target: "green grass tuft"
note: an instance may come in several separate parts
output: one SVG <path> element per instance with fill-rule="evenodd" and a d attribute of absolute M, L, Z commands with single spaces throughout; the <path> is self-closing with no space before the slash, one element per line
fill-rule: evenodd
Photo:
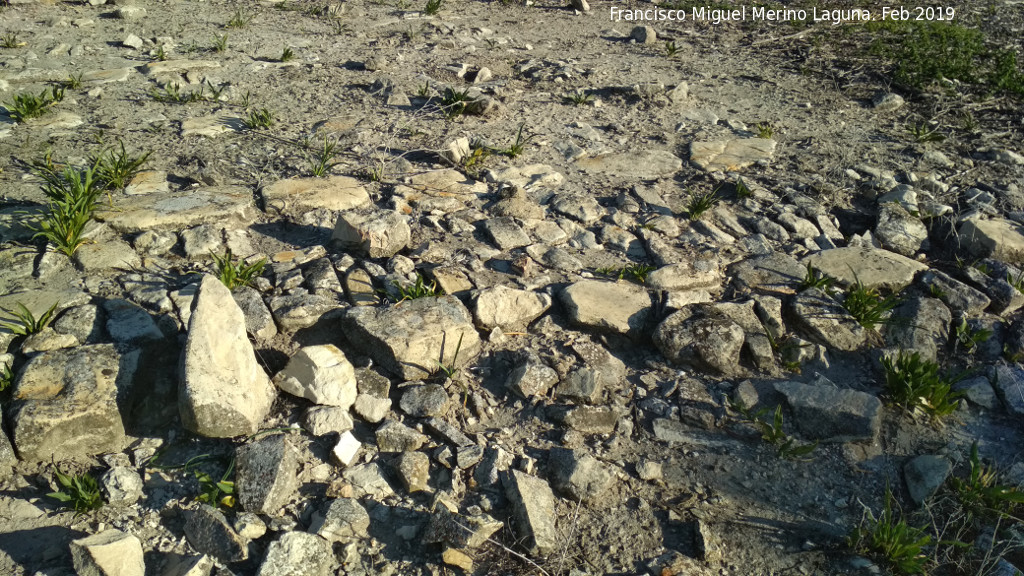
<path fill-rule="evenodd" d="M 55 468 L 55 476 L 60 487 L 58 492 L 50 493 L 46 496 L 56 499 L 75 512 L 76 517 L 102 507 L 104 503 L 97 480 L 90 475 L 85 473 L 72 476 L 63 474 L 59 469 Z"/>
<path fill-rule="evenodd" d="M 251 285 L 253 280 L 261 274 L 266 264 L 267 259 L 263 258 L 251 264 L 246 264 L 242 261 L 235 261 L 230 249 L 227 249 L 224 255 L 210 254 L 215 262 L 216 275 L 227 288 L 232 290 L 238 287 Z"/>
<path fill-rule="evenodd" d="M 938 363 L 922 359 L 918 352 L 909 353 L 902 351 L 895 355 L 884 356 L 881 361 L 885 374 L 885 390 L 890 402 L 913 414 L 922 413 L 933 419 L 938 420 L 953 413 L 957 409 L 962 393 L 952 389 L 958 378 L 940 375 Z"/>
<path fill-rule="evenodd" d="M 0 311 L 12 317 L 6 320 L 0 320 L 0 327 L 18 336 L 27 336 L 41 332 L 51 321 L 58 305 L 56 302 L 38 318 L 23 304 L 18 302 L 15 309 L 9 309 L 0 307 Z"/>

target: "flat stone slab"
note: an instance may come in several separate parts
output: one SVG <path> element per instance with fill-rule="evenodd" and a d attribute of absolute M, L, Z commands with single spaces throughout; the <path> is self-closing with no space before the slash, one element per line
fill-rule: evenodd
<path fill-rule="evenodd" d="M 143 71 L 147 74 L 157 76 L 171 74 L 183 74 L 190 71 L 216 68 L 220 68 L 220 63 L 215 61 L 193 60 L 168 60 L 166 61 L 158 61 L 149 63 L 142 67 Z"/>
<path fill-rule="evenodd" d="M 127 81 L 134 71 L 132 68 L 116 68 L 118 69 L 100 70 L 96 70 L 83 73 L 81 79 L 82 83 L 103 84 Z"/>
<path fill-rule="evenodd" d="M 101 207 L 93 214 L 96 220 L 107 223 L 119 233 L 133 233 L 151 230 L 175 231 L 200 224 L 214 223 L 221 226 L 228 226 L 231 222 L 241 226 L 251 224 L 256 215 L 251 192 L 248 188 L 240 186 L 221 186 L 181 192 L 177 191 L 155 193 L 123 198 L 113 208 Z"/>
<path fill-rule="evenodd" d="M 36 128 L 62 129 L 73 128 L 82 125 L 84 122 L 79 115 L 66 111 L 57 110 L 26 121 L 26 124 Z"/>
<path fill-rule="evenodd" d="M 527 549 L 542 555 L 555 551 L 559 544 L 559 537 L 555 522 L 555 497 L 548 483 L 541 479 L 513 469 L 503 479 L 505 490 L 513 509 L 515 522 L 521 536 L 525 538 L 524 545 Z"/>
<path fill-rule="evenodd" d="M 882 249 L 851 247 L 826 250 L 807 257 L 800 263 L 804 265 L 809 262 L 813 267 L 842 284 L 849 285 L 859 281 L 867 288 L 880 288 L 897 291 L 911 284 L 917 273 L 928 268 L 926 265 L 906 257 Z"/>
<path fill-rule="evenodd" d="M 835 388 L 827 385 L 811 385 L 794 382 L 780 382 L 775 384 L 776 390 L 784 396 L 787 403 L 793 411 L 795 424 L 805 438 L 827 442 L 845 442 L 875 439 L 880 429 L 882 403 L 876 396 L 855 390 Z"/>
<path fill-rule="evenodd" d="M 736 171 L 762 161 L 771 160 L 778 142 L 771 139 L 753 138 L 740 139 L 708 142 L 692 142 L 690 149 L 690 161 L 700 168 L 708 172 L 719 171 Z"/>
<path fill-rule="evenodd" d="M 639 332 L 646 323 L 650 312 L 651 298 L 645 290 L 626 282 L 609 282 L 594 280 L 581 280 L 563 290 L 559 296 L 573 323 L 598 330 L 622 333 Z"/>
<path fill-rule="evenodd" d="M 200 136 L 212 138 L 240 129 L 241 125 L 241 121 L 232 117 L 219 115 L 209 116 L 184 119 L 181 124 L 181 134 L 183 137 L 194 136 Z"/>
<path fill-rule="evenodd" d="M 1018 264 L 1024 262 L 1024 226 L 1015 222 L 1003 219 L 991 220 L 969 220 L 963 223 L 959 230 L 959 237 L 964 246 L 974 255 L 982 257 L 988 256 L 1011 263 Z"/>
<path fill-rule="evenodd" d="M 367 207 L 372 202 L 366 190 L 356 179 L 344 176 L 333 176 L 329 178 L 299 178 L 279 181 L 264 189 L 263 196 L 267 210 L 295 217 L 312 210 L 321 209 L 340 211 Z"/>
<path fill-rule="evenodd" d="M 656 179 L 670 176 L 682 168 L 682 160 L 670 152 L 654 150 L 629 153 L 610 153 L 581 159 L 576 162 L 578 167 L 588 172 L 595 172 L 627 177 L 645 179 Z"/>

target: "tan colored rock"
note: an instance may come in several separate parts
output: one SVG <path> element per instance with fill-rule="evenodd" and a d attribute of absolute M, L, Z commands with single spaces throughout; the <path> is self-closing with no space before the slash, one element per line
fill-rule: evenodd
<path fill-rule="evenodd" d="M 563 290 L 559 296 L 573 323 L 594 329 L 621 333 L 623 334 L 640 332 L 647 320 L 651 306 L 651 298 L 645 290 L 627 282 L 608 282 L 596 280 L 581 280 Z"/>
<path fill-rule="evenodd" d="M 868 288 L 881 288 L 897 291 L 910 284 L 917 273 L 928 268 L 926 265 L 901 255 L 881 249 L 852 247 L 845 247 L 826 250 L 806 257 L 801 263 L 805 266 L 808 262 L 815 268 L 844 285 L 849 285 L 858 281 Z"/>
<path fill-rule="evenodd" d="M 145 570 L 143 550 L 140 540 L 134 536 L 115 529 L 109 529 L 97 534 L 72 541 L 70 547 L 76 573 L 83 576 L 144 576 Z"/>
<path fill-rule="evenodd" d="M 741 139 L 707 142 L 692 142 L 690 150 L 691 154 L 690 161 L 705 171 L 736 171 L 761 161 L 771 160 L 778 142 L 770 139 L 754 138 Z"/>
<path fill-rule="evenodd" d="M 984 257 L 988 256 L 1012 263 L 1024 263 L 1024 226 L 1016 222 L 1003 219 L 981 220 L 973 219 L 965 222 L 961 225 L 959 232 L 960 241 L 974 255 Z"/>
<path fill-rule="evenodd" d="M 93 215 L 96 220 L 109 223 L 112 228 L 121 233 L 131 233 L 152 230 L 179 230 L 191 226 L 214 223 L 222 226 L 246 225 L 252 222 L 256 214 L 251 191 L 244 186 L 222 186 L 204 188 L 188 191 L 158 192 L 121 199 L 115 206 L 100 205 Z"/>
<path fill-rule="evenodd" d="M 281 180 L 264 189 L 263 196 L 267 210 L 296 217 L 310 210 L 322 209 L 340 211 L 362 208 L 370 205 L 371 201 L 367 192 L 357 179 L 344 176 L 333 176 L 329 178 L 301 178 Z"/>

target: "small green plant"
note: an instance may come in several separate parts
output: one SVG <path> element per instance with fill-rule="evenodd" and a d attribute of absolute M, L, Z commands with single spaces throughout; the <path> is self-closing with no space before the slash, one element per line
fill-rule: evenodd
<path fill-rule="evenodd" d="M 17 34 L 11 33 L 3 35 L 0 39 L 0 47 L 10 49 L 21 47 L 25 43 L 20 42 Z"/>
<path fill-rule="evenodd" d="M 76 517 L 102 507 L 104 503 L 97 480 L 87 473 L 80 474 L 72 476 L 62 473 L 59 468 L 55 468 L 55 476 L 60 487 L 59 491 L 47 494 L 48 497 L 56 499 L 75 511 Z"/>
<path fill-rule="evenodd" d="M 430 85 L 430 83 L 425 81 L 424 84 L 419 87 L 416 94 L 417 97 L 423 99 L 429 99 L 433 96 L 433 91 Z"/>
<path fill-rule="evenodd" d="M 931 284 L 928 286 L 929 294 L 930 296 L 937 299 L 942 299 L 946 297 L 947 293 L 936 284 Z"/>
<path fill-rule="evenodd" d="M 743 421 L 753 425 L 761 434 L 762 440 L 776 447 L 779 456 L 787 459 L 804 461 L 818 446 L 818 440 L 812 443 L 802 444 L 792 437 L 786 434 L 784 430 L 784 419 L 781 405 L 777 406 L 769 419 L 764 418 L 770 411 L 766 408 L 754 411 L 750 408 L 732 400 L 728 400 L 728 408 L 738 413 Z"/>
<path fill-rule="evenodd" d="M 438 368 L 435 374 L 441 376 L 445 379 L 455 380 L 460 370 L 457 365 L 458 357 L 461 349 L 461 345 L 463 341 L 464 333 L 460 333 L 460 337 L 454 354 L 449 364 L 444 362 L 444 351 L 442 346 L 441 355 L 438 361 Z"/>
<path fill-rule="evenodd" d="M 1006 281 L 1012 286 L 1019 292 L 1024 293 L 1024 268 L 1022 268 L 1020 272 L 1014 277 L 1011 272 L 1007 272 Z"/>
<path fill-rule="evenodd" d="M 254 130 L 270 128 L 273 125 L 274 121 L 273 113 L 267 108 L 261 108 L 261 109 L 251 111 L 248 116 L 242 120 L 243 125 L 250 130 Z"/>
<path fill-rule="evenodd" d="M 410 285 L 404 286 L 396 281 L 394 284 L 400 297 L 400 302 L 428 297 L 436 297 L 442 295 L 443 291 L 432 281 L 428 284 L 424 277 L 421 273 L 417 273 L 416 281 Z"/>
<path fill-rule="evenodd" d="M 294 59 L 295 55 L 293 50 L 289 47 L 285 47 L 282 52 L 280 59 L 281 62 L 288 62 Z"/>
<path fill-rule="evenodd" d="M 945 140 L 945 136 L 939 132 L 937 127 L 933 127 L 928 123 L 913 123 L 908 128 L 908 132 L 914 139 L 918 143 L 922 144 L 934 142 L 940 142 Z"/>
<path fill-rule="evenodd" d="M 6 390 L 14 383 L 14 375 L 12 367 L 10 364 L 5 362 L 0 369 L 0 393 Z"/>
<path fill-rule="evenodd" d="M 246 16 L 240 9 L 235 11 L 235 12 L 226 25 L 227 28 L 242 28 L 249 24 L 249 23 L 254 17 L 251 15 Z"/>
<path fill-rule="evenodd" d="M 161 45 L 154 51 L 153 56 L 157 61 L 166 61 L 168 56 L 165 49 L 163 45 Z"/>
<path fill-rule="evenodd" d="M 113 149 L 101 151 L 98 155 L 91 158 L 91 162 L 96 166 L 96 179 L 108 190 L 121 190 L 137 175 L 141 167 L 147 160 L 150 154 L 148 151 L 139 156 L 131 156 L 126 151 L 123 141 L 119 142 L 120 151 L 118 152 Z"/>
<path fill-rule="evenodd" d="M 665 46 L 666 54 L 668 58 L 674 58 L 678 53 L 678 49 L 674 41 L 668 41 Z"/>
<path fill-rule="evenodd" d="M 38 96 L 30 93 L 22 93 L 15 95 L 12 103 L 6 104 L 12 118 L 19 122 L 23 122 L 28 119 L 39 117 L 48 112 L 51 107 L 64 99 L 64 88 L 59 88 L 55 86 L 48 91 L 44 89 Z"/>
<path fill-rule="evenodd" d="M 252 281 L 261 274 L 266 264 L 267 259 L 263 258 L 251 264 L 246 264 L 240 260 L 236 262 L 229 247 L 224 255 L 210 254 L 214 260 L 217 276 L 228 289 L 232 290 L 238 287 L 251 285 Z"/>
<path fill-rule="evenodd" d="M 15 335 L 22 336 L 27 336 L 41 332 L 51 321 L 59 303 L 55 303 L 38 318 L 36 318 L 32 311 L 20 302 L 16 304 L 16 309 L 11 309 L 0 307 L 0 310 L 12 318 L 5 320 L 0 320 L 0 327 Z"/>
<path fill-rule="evenodd" d="M 975 329 L 970 326 L 966 318 L 963 318 L 960 323 L 956 326 L 955 333 L 956 342 L 966 350 L 971 351 L 975 349 L 977 345 L 985 342 L 992 336 L 992 330 L 984 328 Z"/>
<path fill-rule="evenodd" d="M 515 141 L 503 153 L 511 158 L 515 158 L 521 155 L 525 150 L 525 146 L 537 135 L 531 135 L 524 137 L 523 132 L 525 123 L 520 125 Z"/>
<path fill-rule="evenodd" d="M 818 269 L 814 268 L 809 261 L 806 265 L 806 272 L 798 287 L 800 291 L 812 288 L 823 290 L 827 290 L 834 284 L 834 279 L 826 275 Z"/>
<path fill-rule="evenodd" d="M 981 463 L 978 452 L 978 443 L 974 442 L 971 449 L 970 458 L 970 469 L 967 479 L 962 479 L 955 477 L 950 478 L 951 486 L 964 508 L 980 516 L 991 516 L 1010 517 L 1015 514 L 1018 507 L 1024 504 L 1024 494 L 1018 487 L 999 484 L 997 472 L 994 467 L 988 466 Z"/>
<path fill-rule="evenodd" d="M 475 178 L 477 177 L 487 159 L 494 153 L 493 149 L 478 141 L 473 141 L 470 145 L 470 153 L 466 155 L 460 160 L 460 164 L 464 172 L 468 175 Z"/>
<path fill-rule="evenodd" d="M 428 0 L 424 9 L 423 14 L 431 16 L 435 15 L 439 12 L 442 5 L 442 0 Z"/>
<path fill-rule="evenodd" d="M 316 154 L 308 157 L 313 175 L 316 177 L 324 177 L 339 163 L 333 161 L 337 154 L 336 149 L 338 142 L 337 140 L 329 140 L 325 135 L 322 149 L 318 148 Z"/>
<path fill-rule="evenodd" d="M 703 193 L 692 191 L 689 192 L 689 199 L 686 208 L 689 220 L 696 221 L 702 218 L 703 214 L 715 206 L 720 200 L 717 189 Z"/>
<path fill-rule="evenodd" d="M 227 469 L 219 481 L 213 479 L 209 474 L 195 469 L 194 473 L 200 485 L 200 493 L 197 500 L 215 507 L 233 508 L 235 503 L 235 486 L 233 481 L 228 480 L 234 470 L 234 459 L 232 459 Z"/>
<path fill-rule="evenodd" d="M 894 499 L 887 485 L 882 513 L 877 519 L 866 506 L 860 525 L 851 533 L 848 539 L 849 545 L 860 553 L 873 556 L 887 563 L 896 573 L 906 575 L 925 574 L 928 563 L 928 558 L 925 552 L 932 542 L 932 538 L 921 529 L 912 526 L 903 518 L 903 514 L 894 507 Z"/>
<path fill-rule="evenodd" d="M 753 192 L 746 184 L 744 180 L 740 176 L 735 183 L 737 198 L 744 199 L 753 197 Z"/>
<path fill-rule="evenodd" d="M 565 96 L 566 101 L 577 106 L 583 106 L 588 104 L 593 100 L 593 96 L 584 90 L 580 89 L 570 93 Z"/>
<path fill-rule="evenodd" d="M 843 302 L 843 306 L 863 328 L 872 329 L 879 325 L 890 321 L 890 313 L 900 303 L 900 299 L 893 295 L 882 297 L 876 289 L 866 287 L 858 279 L 847 288 Z"/>
<path fill-rule="evenodd" d="M 646 283 L 647 276 L 656 269 L 655 267 L 647 264 L 631 264 L 623 268 L 621 275 L 626 276 L 628 275 L 641 284 Z"/>
<path fill-rule="evenodd" d="M 33 238 L 43 237 L 57 250 L 70 257 L 87 241 L 84 236 L 85 227 L 90 220 L 99 196 L 105 190 L 97 177 L 98 166 L 94 165 L 82 173 L 67 166 L 62 172 L 58 172 L 48 157 L 43 162 L 35 166 L 36 173 L 46 181 L 43 190 L 49 200 L 47 216 L 36 226 L 29 226 L 35 233 Z"/>
<path fill-rule="evenodd" d="M 169 83 L 160 88 L 154 87 L 150 89 L 150 95 L 155 101 L 165 103 L 189 103 L 205 101 L 207 98 L 205 94 L 205 88 L 202 84 L 199 89 L 191 92 L 182 93 L 178 84 L 174 83 Z"/>
<path fill-rule="evenodd" d="M 448 119 L 452 119 L 465 113 L 467 105 L 471 100 L 468 89 L 458 91 L 453 88 L 446 88 L 439 103 L 439 107 L 444 116 Z"/>
<path fill-rule="evenodd" d="M 215 36 L 213 40 L 213 50 L 218 53 L 222 53 L 227 50 L 228 42 L 228 34 L 224 34 L 219 36 Z"/>
<path fill-rule="evenodd" d="M 70 75 L 62 84 L 64 88 L 69 89 L 77 89 L 81 88 L 83 75 L 80 73 L 76 75 Z"/>
<path fill-rule="evenodd" d="M 908 353 L 901 350 L 895 355 L 882 356 L 881 363 L 885 373 L 885 390 L 891 402 L 913 414 L 923 413 L 934 420 L 950 415 L 957 409 L 959 400 L 962 396 L 961 392 L 952 389 L 958 378 L 940 375 L 938 364 L 921 358 L 918 352 Z"/>
<path fill-rule="evenodd" d="M 758 135 L 758 138 L 765 139 L 769 139 L 773 137 L 774 133 L 774 129 L 770 123 L 767 122 L 757 123 L 756 127 Z"/>

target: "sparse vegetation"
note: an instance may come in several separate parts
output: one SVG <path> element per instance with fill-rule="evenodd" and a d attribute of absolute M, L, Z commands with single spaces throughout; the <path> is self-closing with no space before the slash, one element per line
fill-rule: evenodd
<path fill-rule="evenodd" d="M 588 104 L 593 100 L 593 96 L 586 91 L 581 89 L 570 93 L 565 96 L 566 101 L 577 106 L 582 106 Z"/>
<path fill-rule="evenodd" d="M 881 362 L 885 373 L 885 391 L 891 403 L 915 415 L 923 414 L 936 421 L 951 414 L 957 409 L 962 393 L 952 390 L 957 378 L 940 375 L 938 363 L 923 359 L 919 353 L 901 351 L 895 355 L 882 356 Z"/>
<path fill-rule="evenodd" d="M 657 268 L 647 264 L 631 264 L 621 268 L 607 267 L 595 269 L 595 273 L 606 276 L 613 277 L 619 280 L 630 278 L 641 284 L 646 283 L 647 276 Z"/>
<path fill-rule="evenodd" d="M 804 461 L 809 459 L 808 457 L 818 446 L 818 440 L 811 443 L 801 443 L 795 438 L 785 433 L 784 428 L 784 418 L 781 405 L 776 407 L 774 411 L 764 408 L 754 411 L 749 407 L 729 400 L 728 407 L 739 414 L 741 420 L 754 426 L 760 433 L 763 440 L 776 448 L 779 456 L 786 459 Z M 772 415 L 766 418 L 768 414 Z"/>
<path fill-rule="evenodd" d="M 854 283 L 847 288 L 842 305 L 864 328 L 871 329 L 890 320 L 890 313 L 901 301 L 893 295 L 882 297 L 877 289 L 865 287 L 858 278 Z"/>
<path fill-rule="evenodd" d="M 411 300 L 428 297 L 435 297 L 443 295 L 443 291 L 432 280 L 428 283 L 422 274 L 418 272 L 415 283 L 404 285 L 396 281 L 394 284 L 400 298 L 399 302 L 403 302 L 407 300 Z"/>
<path fill-rule="evenodd" d="M 945 136 L 939 132 L 938 128 L 928 123 L 913 123 L 908 127 L 908 131 L 917 143 L 924 144 L 934 142 L 940 142 L 945 140 Z"/>
<path fill-rule="evenodd" d="M 423 14 L 431 16 L 435 15 L 439 12 L 442 5 L 442 0 L 428 0 L 423 11 Z"/>
<path fill-rule="evenodd" d="M 894 497 L 887 485 L 881 515 L 877 517 L 866 507 L 860 525 L 853 531 L 848 540 L 851 547 L 860 553 L 870 555 L 886 563 L 895 573 L 903 575 L 925 574 L 929 559 L 925 551 L 932 543 L 932 537 L 922 529 L 912 526 L 905 520 L 901 511 L 895 507 Z"/>
<path fill-rule="evenodd" d="M 280 59 L 281 62 L 288 62 L 294 59 L 295 55 L 293 51 L 290 47 L 285 47 L 282 52 Z"/>
<path fill-rule="evenodd" d="M 246 264 L 241 260 L 236 261 L 229 247 L 223 255 L 211 254 L 215 264 L 216 275 L 230 291 L 238 287 L 251 285 L 254 279 L 261 274 L 266 264 L 266 259 L 262 258 L 250 264 Z"/>
<path fill-rule="evenodd" d="M 261 109 L 250 111 L 248 117 L 244 118 L 242 121 L 244 127 L 250 130 L 256 130 L 270 128 L 274 122 L 274 117 L 272 112 L 266 108 L 261 108 Z"/>
<path fill-rule="evenodd" d="M 245 15 L 239 8 L 231 17 L 226 25 L 227 28 L 243 28 L 249 24 L 253 18 L 253 15 Z"/>
<path fill-rule="evenodd" d="M 48 90 L 44 90 L 38 95 L 30 93 L 20 93 L 14 96 L 14 100 L 6 105 L 12 118 L 19 122 L 42 116 L 53 106 L 64 99 L 64 89 L 55 86 Z"/>
<path fill-rule="evenodd" d="M 458 91 L 453 88 L 446 88 L 439 103 L 439 107 L 444 116 L 450 120 L 465 113 L 467 105 L 471 99 L 470 98 L 468 89 Z"/>
<path fill-rule="evenodd" d="M 827 290 L 832 287 L 834 280 L 815 268 L 808 262 L 806 265 L 806 272 L 798 287 L 798 290 L 805 290 L 810 288 L 814 288 L 822 290 Z"/>
<path fill-rule="evenodd" d="M 985 328 L 973 328 L 969 323 L 967 318 L 962 318 L 960 323 L 956 325 L 955 332 L 955 339 L 957 344 L 967 351 L 973 351 L 978 345 L 987 341 L 992 335 L 992 330 Z"/>
<path fill-rule="evenodd" d="M 526 123 L 522 123 L 519 128 L 517 135 L 514 141 L 503 153 L 511 158 L 515 158 L 521 155 L 525 150 L 526 145 L 536 136 L 534 135 L 524 136 L 523 131 Z"/>
<path fill-rule="evenodd" d="M 213 50 L 218 53 L 222 53 L 227 50 L 228 42 L 228 37 L 227 33 L 219 36 L 215 36 L 213 40 Z"/>
<path fill-rule="evenodd" d="M 25 44 L 19 40 L 17 34 L 11 33 L 0 36 L 0 47 L 8 49 L 19 48 Z"/>
<path fill-rule="evenodd" d="M 56 466 L 54 473 L 59 485 L 59 491 L 47 494 L 48 497 L 56 499 L 75 512 L 76 517 L 102 507 L 104 503 L 97 480 L 88 473 L 73 475 L 67 475 L 61 472 Z"/>
<path fill-rule="evenodd" d="M 741 176 L 739 179 L 738 177 L 735 185 L 737 197 L 741 199 L 744 199 L 753 197 L 753 191 L 749 188 Z"/>
<path fill-rule="evenodd" d="M 338 144 L 338 140 L 331 140 L 325 135 L 322 147 L 318 148 L 316 154 L 308 156 L 309 164 L 310 162 L 311 171 L 315 177 L 322 177 L 327 176 L 330 172 L 339 163 L 333 161 L 337 155 L 336 148 Z"/>
<path fill-rule="evenodd" d="M 67 89 L 77 89 L 81 88 L 83 76 L 82 73 L 75 75 L 70 75 L 63 83 L 63 87 Z"/>
<path fill-rule="evenodd" d="M 122 140 L 119 144 L 119 152 L 112 149 L 102 151 L 91 158 L 91 162 L 95 167 L 95 176 L 98 182 L 107 190 L 122 190 L 139 171 L 150 155 L 148 151 L 139 156 L 128 155 Z"/>
<path fill-rule="evenodd" d="M 10 388 L 14 381 L 15 376 L 11 364 L 6 362 L 3 362 L 0 368 L 0 393 Z"/>
<path fill-rule="evenodd" d="M 97 176 L 98 164 L 94 165 L 83 172 L 67 167 L 59 173 L 47 157 L 44 161 L 36 166 L 35 172 L 45 180 L 44 191 L 49 200 L 47 216 L 37 226 L 32 228 L 36 232 L 32 238 L 44 238 L 58 251 L 70 257 L 87 241 L 84 236 L 85 228 L 90 220 L 98 199 L 104 188 Z"/>
<path fill-rule="evenodd" d="M 696 221 L 700 219 L 704 213 L 713 208 L 720 200 L 717 189 L 702 193 L 693 191 L 689 191 L 689 199 L 686 208 L 689 220 Z"/>
<path fill-rule="evenodd" d="M 756 125 L 758 138 L 765 139 L 769 139 L 773 137 L 775 132 L 774 128 L 769 122 L 763 122 Z"/>
<path fill-rule="evenodd" d="M 998 482 L 998 474 L 995 468 L 981 463 L 978 452 L 978 443 L 973 442 L 969 460 L 970 468 L 966 480 L 955 477 L 950 478 L 950 483 L 962 506 L 968 511 L 982 517 L 1011 517 L 1018 515 L 1018 508 L 1024 504 L 1024 493 L 1016 486 L 1005 485 Z"/>
<path fill-rule="evenodd" d="M 194 471 L 195 476 L 199 483 L 200 489 L 200 493 L 197 500 L 214 507 L 233 508 L 235 503 L 235 486 L 233 481 L 229 480 L 234 470 L 234 459 L 232 459 L 220 480 L 216 480 L 207 473 L 197 470 Z"/>
<path fill-rule="evenodd" d="M 55 303 L 37 318 L 32 311 L 23 304 L 18 302 L 15 309 L 4 308 L 0 307 L 0 310 L 11 317 L 5 320 L 0 320 L 0 327 L 15 335 L 26 336 L 41 332 L 52 320 L 57 307 L 59 303 Z"/>
<path fill-rule="evenodd" d="M 678 52 L 678 49 L 674 41 L 667 41 L 665 45 L 665 49 L 667 57 L 672 58 L 676 56 Z"/>

